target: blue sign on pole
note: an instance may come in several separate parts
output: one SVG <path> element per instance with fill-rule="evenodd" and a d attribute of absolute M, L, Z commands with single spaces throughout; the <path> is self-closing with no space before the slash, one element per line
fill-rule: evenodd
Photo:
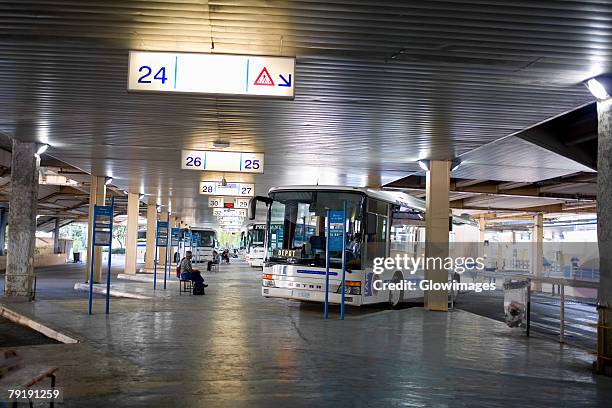
<path fill-rule="evenodd" d="M 174 247 L 179 245 L 180 237 L 180 228 L 171 228 L 171 246 Z"/>
<path fill-rule="evenodd" d="M 156 243 L 154 265 L 154 290 L 156 290 L 157 274 L 158 251 L 158 247 L 166 247 L 168 240 L 168 221 L 157 221 L 156 230 Z"/>
<path fill-rule="evenodd" d="M 343 201 L 342 222 L 342 230 L 341 234 L 342 242 L 342 265 L 341 288 L 341 304 L 340 319 L 344 321 L 345 309 L 345 291 L 346 261 L 346 229 L 347 207 L 347 201 L 345 200 Z"/>
<path fill-rule="evenodd" d="M 334 251 L 342 251 L 343 245 L 344 218 L 344 211 L 329 211 L 329 233 L 328 237 L 329 243 L 329 250 Z"/>
<path fill-rule="evenodd" d="M 105 313 L 109 315 L 110 307 L 110 285 L 111 265 L 113 220 L 114 208 L 114 197 L 110 206 L 94 206 L 92 242 L 92 249 L 90 255 L 89 293 L 88 300 L 88 314 L 92 315 L 93 291 L 94 276 L 95 258 L 94 260 L 95 248 L 98 246 L 108 246 L 108 266 L 106 288 L 106 298 Z"/>
<path fill-rule="evenodd" d="M 330 264 L 330 239 L 326 239 L 326 248 L 325 255 L 326 253 L 325 264 L 326 269 L 325 278 L 325 288 L 324 311 L 324 319 L 327 320 L 328 318 L 328 306 L 329 286 Z M 326 226 L 325 224 L 327 236 L 328 238 L 330 235 L 330 225 L 331 211 L 326 209 Z"/>
<path fill-rule="evenodd" d="M 166 247 L 168 242 L 168 222 L 166 221 L 158 221 L 157 224 L 156 245 L 159 247 Z"/>

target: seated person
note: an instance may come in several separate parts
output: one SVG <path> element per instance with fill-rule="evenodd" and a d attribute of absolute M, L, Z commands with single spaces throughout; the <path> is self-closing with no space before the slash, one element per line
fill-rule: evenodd
<path fill-rule="evenodd" d="M 220 262 L 220 260 L 218 252 L 215 250 L 213 250 L 212 255 L 212 260 L 209 260 L 207 264 L 207 271 L 211 271 L 211 268 L 213 264 L 219 264 Z"/>
<path fill-rule="evenodd" d="M 230 261 L 229 256 L 229 250 L 227 249 L 225 249 L 222 254 L 222 259 L 227 263 L 231 262 Z"/>
<path fill-rule="evenodd" d="M 204 288 L 209 285 L 205 284 L 199 270 L 193 269 L 191 261 L 192 255 L 192 251 L 187 251 L 180 265 L 181 275 L 181 280 L 189 280 L 194 283 L 193 294 L 204 294 Z"/>

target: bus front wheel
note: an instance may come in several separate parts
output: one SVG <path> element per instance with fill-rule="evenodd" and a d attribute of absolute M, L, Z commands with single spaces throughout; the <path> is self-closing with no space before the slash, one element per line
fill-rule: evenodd
<path fill-rule="evenodd" d="M 403 290 L 389 290 L 389 297 L 388 304 L 391 309 L 399 309 L 403 298 L 404 291 Z M 393 276 L 391 283 L 398 283 L 403 280 L 403 276 L 400 271 L 396 271 Z"/>

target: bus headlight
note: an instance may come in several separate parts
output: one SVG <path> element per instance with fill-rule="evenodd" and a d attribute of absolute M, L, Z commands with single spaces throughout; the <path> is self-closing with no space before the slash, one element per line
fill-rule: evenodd
<path fill-rule="evenodd" d="M 264 287 L 275 287 L 274 282 L 272 274 L 262 274 L 263 284 Z"/>
<path fill-rule="evenodd" d="M 360 295 L 361 293 L 361 282 L 359 281 L 352 281 L 349 280 L 345 281 L 345 294 Z"/>

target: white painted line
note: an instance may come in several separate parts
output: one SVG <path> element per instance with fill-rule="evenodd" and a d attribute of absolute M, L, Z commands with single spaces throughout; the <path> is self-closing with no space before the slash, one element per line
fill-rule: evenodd
<path fill-rule="evenodd" d="M 152 283 L 154 279 L 153 280 L 153 275 L 145 274 L 120 274 L 116 275 L 118 279 L 140 282 Z M 172 277 L 167 277 L 167 283 L 177 283 L 179 282 L 174 274 Z M 163 272 L 160 278 L 158 273 L 157 282 L 163 282 Z"/>
<path fill-rule="evenodd" d="M 70 344 L 80 343 L 79 340 L 53 329 L 26 316 L 12 310 L 8 308 L 4 305 L 0 304 L 0 316 L 1 316 L 13 322 L 30 328 L 45 335 L 45 336 L 63 343 Z"/>
<path fill-rule="evenodd" d="M 114 290 L 111 284 L 110 296 L 116 297 L 146 300 L 152 299 L 151 297 L 143 295 L 122 291 L 115 289 Z M 89 284 L 76 282 L 73 289 L 82 291 L 89 292 Z M 95 284 L 93 288 L 93 293 L 106 294 L 106 285 Z"/>

